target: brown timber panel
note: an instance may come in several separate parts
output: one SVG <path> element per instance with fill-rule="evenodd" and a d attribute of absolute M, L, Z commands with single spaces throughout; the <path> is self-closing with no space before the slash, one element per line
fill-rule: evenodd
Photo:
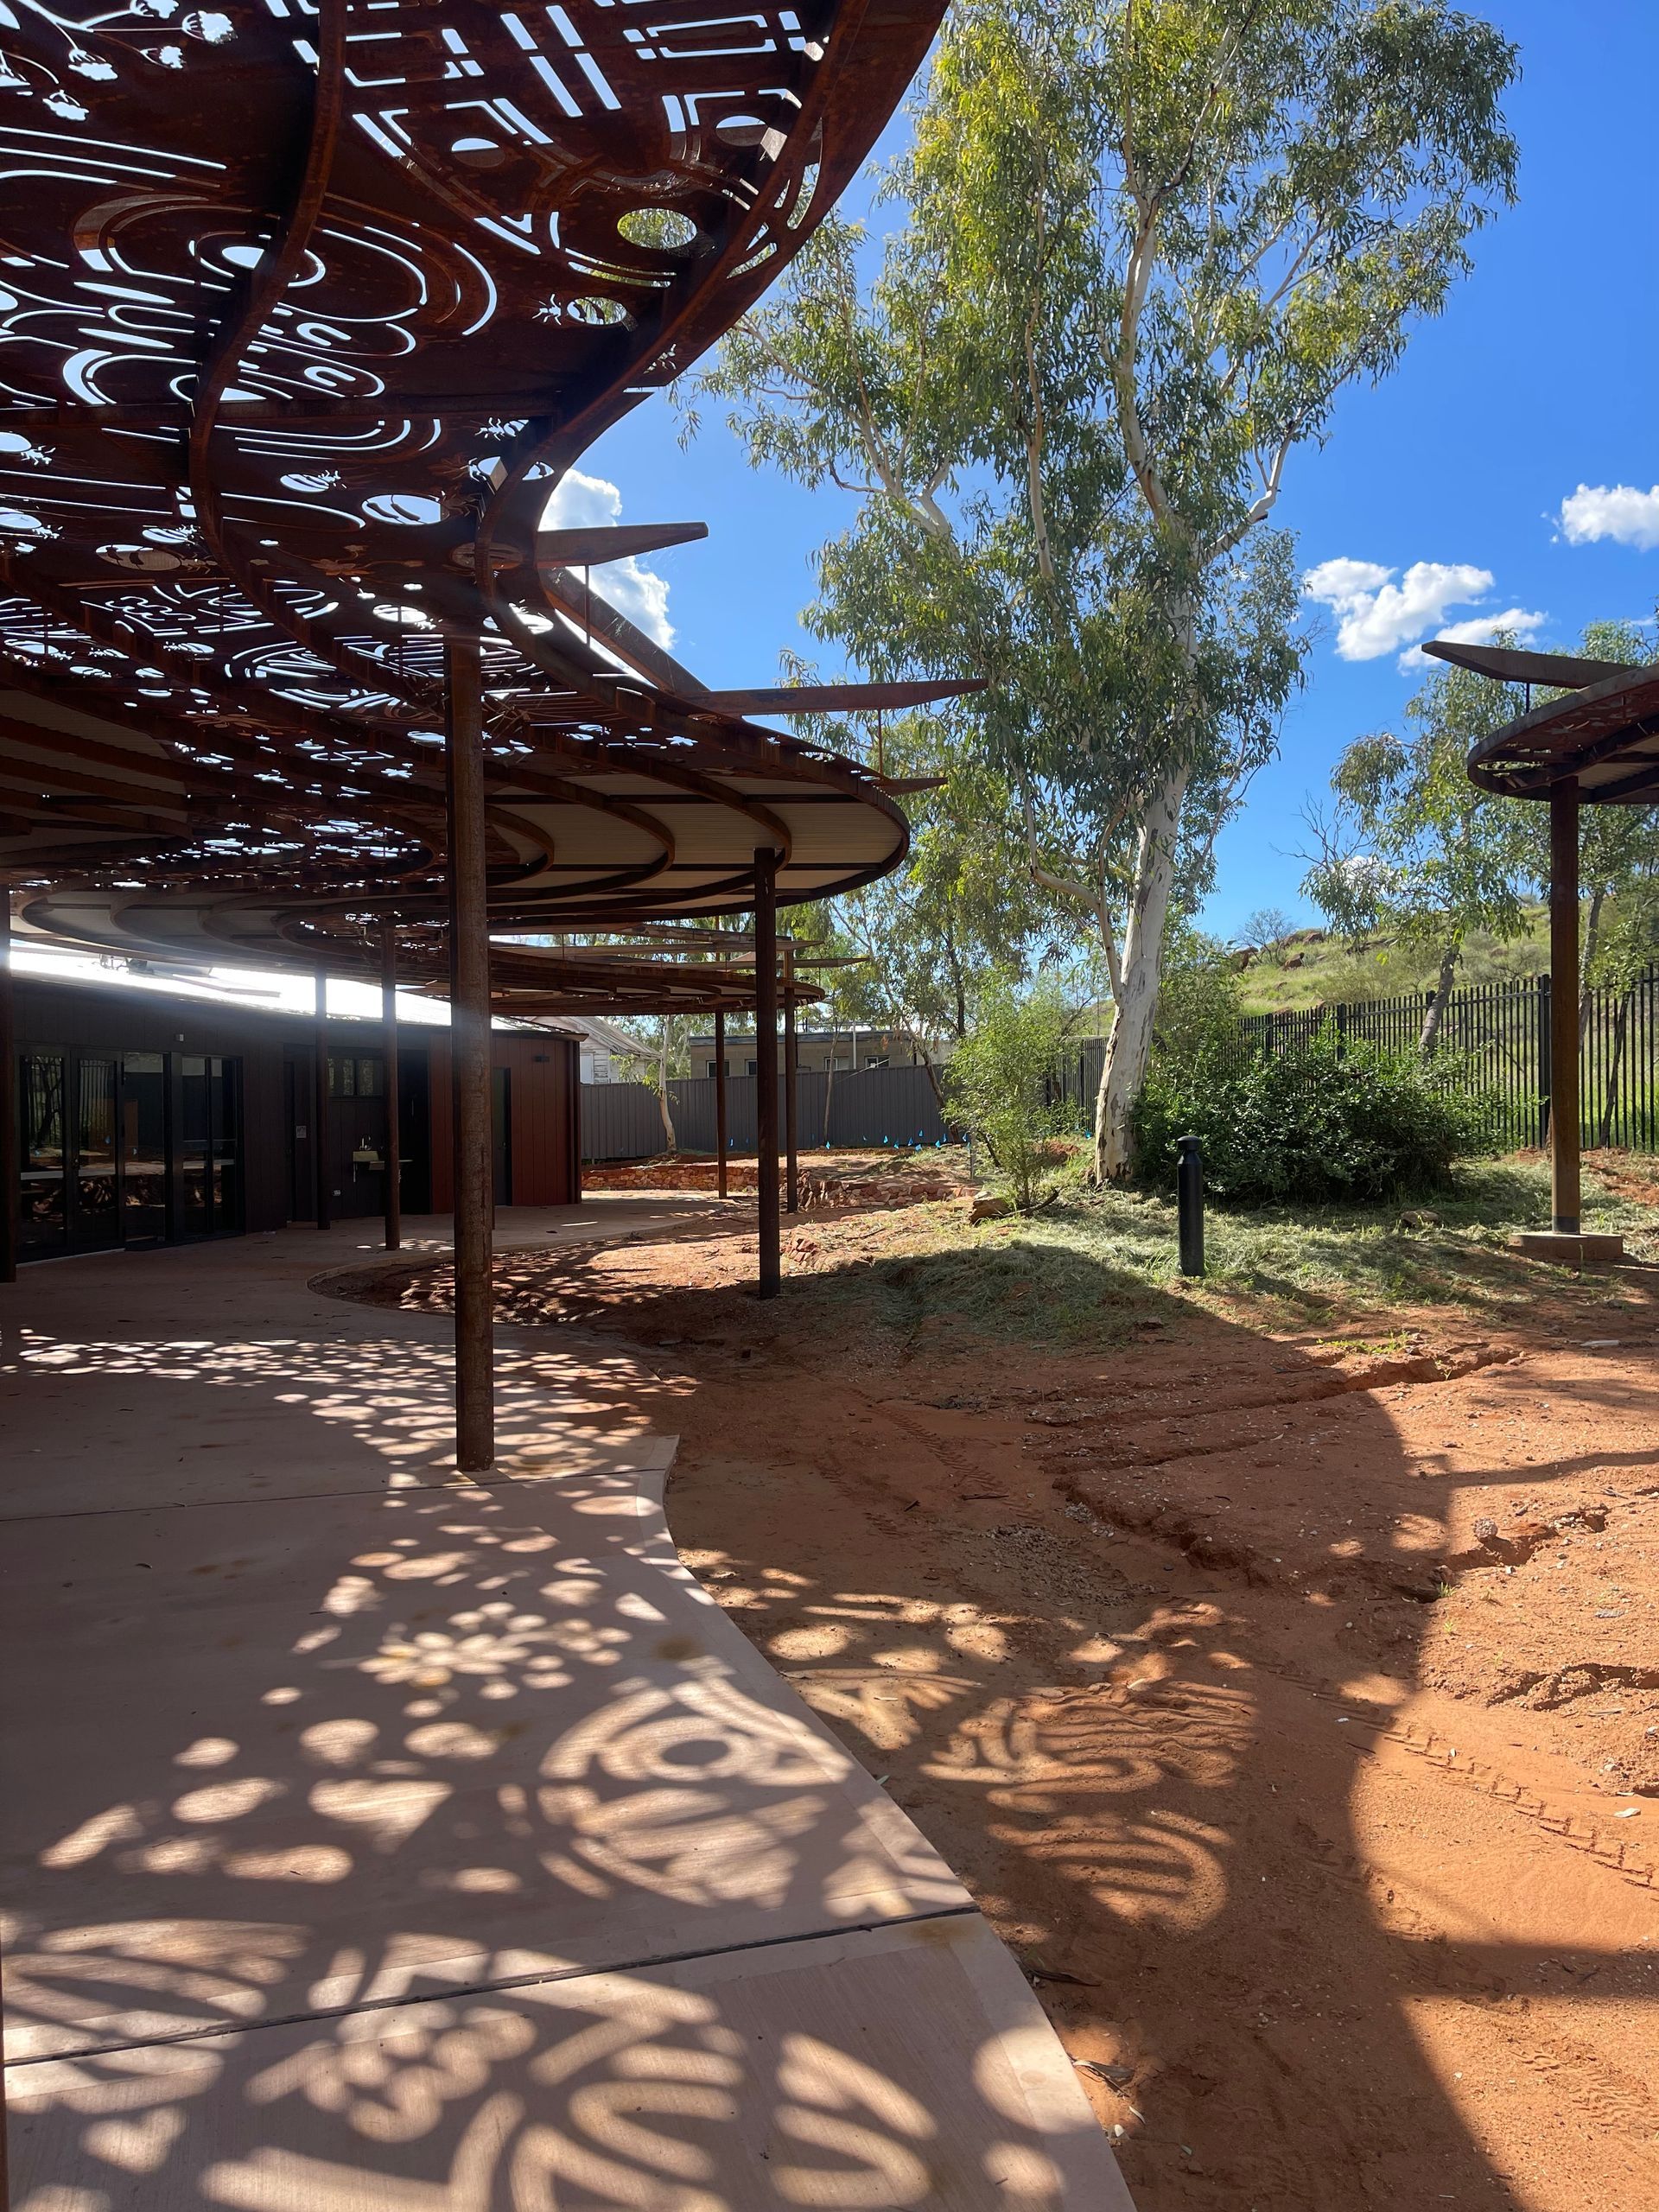
<path fill-rule="evenodd" d="M 572 1135 L 579 1078 L 578 1049 L 572 1040 L 552 1035 L 497 1033 L 493 1041 L 493 1065 L 508 1069 L 511 1077 L 512 1201 L 515 1205 L 556 1205 L 575 1203 L 578 1194 L 574 1173 Z M 449 1212 L 453 1205 L 453 1129 L 448 1044 L 445 1032 L 429 1032 L 431 1181 L 431 1203 L 434 1212 Z"/>

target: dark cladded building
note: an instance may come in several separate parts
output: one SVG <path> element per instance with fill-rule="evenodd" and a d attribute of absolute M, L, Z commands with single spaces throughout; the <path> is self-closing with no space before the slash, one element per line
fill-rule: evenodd
<path fill-rule="evenodd" d="M 19 1259 L 271 1230 L 315 1218 L 314 1023 L 304 1015 L 84 982 L 16 976 Z M 578 1046 L 575 1038 L 549 1030 L 493 1032 L 496 1202 L 546 1206 L 575 1203 L 580 1192 Z M 327 1026 L 329 1073 L 327 1136 L 333 1217 L 378 1217 L 385 1208 L 389 1096 L 379 1024 L 331 1015 Z M 406 1213 L 448 1212 L 453 1198 L 448 1029 L 404 1025 L 397 1039 L 402 1202 Z"/>

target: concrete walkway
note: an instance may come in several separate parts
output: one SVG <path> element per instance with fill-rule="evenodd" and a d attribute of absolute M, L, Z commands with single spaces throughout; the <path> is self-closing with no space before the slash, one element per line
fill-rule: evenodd
<path fill-rule="evenodd" d="M 572 1332 L 501 1332 L 499 1472 L 476 1484 L 449 1465 L 447 1325 L 337 1301 L 309 1280 L 372 1249 L 369 1224 L 207 1246 L 35 1266 L 0 1297 L 6 2008 L 13 2203 L 19 2212 L 721 2212 L 911 2206 L 957 2212 L 1122 2212 L 1129 2201 L 1070 2068 L 1015 1965 L 918 1832 L 767 1668 L 677 1561 L 660 1510 L 673 1445 L 630 1413 L 635 1358 L 626 1347 Z M 503 1244 L 658 1230 L 680 1202 L 626 1198 L 558 1215 L 505 1214 Z M 447 1224 L 414 1223 L 411 1242 L 440 1243 Z"/>

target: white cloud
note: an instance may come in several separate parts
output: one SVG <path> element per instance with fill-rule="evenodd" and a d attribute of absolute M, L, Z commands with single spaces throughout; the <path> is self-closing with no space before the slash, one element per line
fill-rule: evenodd
<path fill-rule="evenodd" d="M 1492 589 L 1492 573 L 1470 565 L 1419 562 L 1408 568 L 1395 584 L 1394 569 L 1344 557 L 1326 561 L 1306 572 L 1302 580 L 1303 597 L 1330 607 L 1338 617 L 1337 650 L 1339 657 L 1351 661 L 1373 660 L 1436 631 L 1449 607 L 1479 601 Z"/>
<path fill-rule="evenodd" d="M 1487 644 L 1501 634 L 1510 633 L 1520 645 L 1530 643 L 1548 620 L 1547 613 L 1511 607 L 1499 613 L 1473 618 L 1439 628 L 1435 635 L 1448 641 L 1471 644 Z M 1401 654 L 1399 663 L 1402 672 L 1411 673 L 1436 664 L 1416 645 Z"/>
<path fill-rule="evenodd" d="M 1582 483 L 1562 503 L 1560 513 L 1560 530 L 1570 544 L 1583 544 L 1606 539 L 1645 550 L 1659 545 L 1659 485 L 1644 493 L 1631 486 L 1590 486 Z"/>
<path fill-rule="evenodd" d="M 664 579 L 634 557 L 595 566 L 592 572 L 594 589 L 663 649 L 671 648 L 676 634 L 668 617 L 669 585 Z M 607 480 L 573 469 L 562 479 L 543 511 L 542 525 L 546 529 L 594 527 L 615 524 L 622 512 L 622 496 L 619 487 Z"/>

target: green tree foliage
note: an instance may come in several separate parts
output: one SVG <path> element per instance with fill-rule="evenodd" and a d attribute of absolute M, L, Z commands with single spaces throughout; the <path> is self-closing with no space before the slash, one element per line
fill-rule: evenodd
<path fill-rule="evenodd" d="M 1446 995 L 1453 986 L 1465 941 L 1478 931 L 1507 942 L 1526 927 L 1525 901 L 1548 885 L 1548 809 L 1540 803 L 1503 798 L 1481 791 L 1467 777 L 1467 756 L 1478 741 L 1526 709 L 1526 690 L 1449 665 L 1436 671 L 1407 705 L 1407 734 L 1380 733 L 1358 740 L 1344 752 L 1332 776 L 1333 810 L 1310 817 L 1318 845 L 1302 887 L 1335 928 L 1355 939 L 1379 931 L 1439 958 L 1438 981 L 1420 1039 L 1425 1055 L 1436 1048 Z M 1580 816 L 1580 888 L 1586 904 L 1580 984 L 1582 1020 L 1593 982 L 1610 980 L 1622 954 L 1643 942 L 1643 912 L 1659 870 L 1659 810 L 1591 805 Z M 1586 628 L 1580 649 L 1587 658 L 1637 664 L 1648 659 L 1647 640 L 1633 624 L 1601 622 Z M 1560 694 L 1535 694 L 1534 704 Z"/>
<path fill-rule="evenodd" d="M 625 1025 L 615 1025 L 619 1035 L 631 1039 L 633 1049 L 626 1055 L 630 1077 L 655 1091 L 664 1129 L 665 1149 L 671 1154 L 678 1148 L 672 1109 L 671 1081 L 690 1072 L 690 1039 L 695 1025 L 689 1016 L 664 1015 Z"/>
<path fill-rule="evenodd" d="M 1522 690 L 1449 665 L 1435 672 L 1408 703 L 1406 735 L 1382 731 L 1356 741 L 1343 754 L 1331 779 L 1336 804 L 1331 815 L 1309 817 L 1318 844 L 1302 887 L 1334 927 L 1353 940 L 1381 931 L 1407 946 L 1431 949 L 1439 958 L 1438 984 L 1425 1016 L 1420 1047 L 1427 1057 L 1436 1047 L 1443 1008 L 1468 936 L 1478 929 L 1503 942 L 1522 934 L 1526 925 L 1525 899 L 1537 876 L 1539 808 L 1481 791 L 1468 778 L 1467 754 L 1478 741 L 1522 709 Z"/>
<path fill-rule="evenodd" d="M 942 37 L 906 151 L 884 184 L 905 222 L 877 253 L 855 226 L 825 223 L 771 302 L 734 332 L 701 389 L 727 401 L 753 461 L 856 495 L 852 524 L 822 552 L 810 626 L 880 676 L 974 672 L 990 686 L 956 725 L 1009 787 L 1033 878 L 1094 933 L 1116 1005 L 1096 1132 L 1100 1173 L 1127 1166 L 1129 1106 L 1147 1065 L 1169 913 L 1205 885 L 1215 833 L 1271 748 L 1301 660 L 1289 542 L 1268 525 L 1291 454 L 1322 435 L 1343 386 L 1393 368 L 1414 318 L 1437 311 L 1466 264 L 1469 236 L 1511 189 L 1515 149 L 1498 109 L 1515 54 L 1491 28 L 1435 0 L 960 0 Z"/>
<path fill-rule="evenodd" d="M 792 920 L 794 934 L 823 950 L 860 964 L 810 972 L 827 989 L 827 1014 L 838 1023 L 875 1025 L 903 1034 L 924 1055 L 939 1088 L 935 1064 L 968 1032 L 982 983 L 992 973 L 1022 980 L 1035 962 L 1055 957 L 1059 934 L 1052 900 L 1033 885 L 1023 866 L 1006 779 L 979 755 L 950 744 L 938 721 L 908 716 L 883 734 L 881 764 L 889 776 L 926 785 L 906 797 L 912 840 L 906 868 Z M 852 733 L 828 725 L 814 732 L 846 752 L 862 749 Z"/>
<path fill-rule="evenodd" d="M 1328 1023 L 1304 1046 L 1228 1068 L 1210 1060 L 1184 1068 L 1156 1059 L 1135 1107 L 1135 1172 L 1149 1184 L 1167 1188 L 1173 1178 L 1176 1138 L 1189 1133 L 1199 1136 L 1207 1187 L 1221 1198 L 1244 1205 L 1293 1200 L 1364 1202 L 1430 1190 L 1445 1183 L 1456 1160 L 1492 1149 L 1494 1122 L 1491 1100 L 1467 1090 L 1411 1053 L 1393 1055 L 1368 1042 L 1344 1044 Z"/>
<path fill-rule="evenodd" d="M 1598 985 L 1629 990 L 1659 951 L 1659 809 L 1591 804 L 1580 813 L 1580 893 L 1586 905 L 1581 946 L 1580 1027 L 1588 1020 L 1590 991 Z M 1652 658 L 1652 639 L 1634 622 L 1601 621 L 1586 626 L 1581 648 L 1586 657 L 1639 665 Z M 1539 880 L 1548 881 L 1548 827 L 1540 831 Z"/>
<path fill-rule="evenodd" d="M 989 977 L 982 989 L 974 1024 L 953 1053 L 946 1075 L 947 1101 L 950 1113 L 987 1147 L 1001 1179 L 1021 1211 L 1031 1210 L 1053 1164 L 1052 1141 L 1062 1119 L 1046 1093 L 1065 1038 L 1067 1018 L 1065 999 L 1052 982 L 1022 992 L 1006 975 Z"/>
<path fill-rule="evenodd" d="M 1238 969 L 1219 942 L 1183 924 L 1171 931 L 1154 1036 L 1154 1065 L 1193 1073 L 1236 1059 L 1241 1032 L 1242 997 Z"/>

